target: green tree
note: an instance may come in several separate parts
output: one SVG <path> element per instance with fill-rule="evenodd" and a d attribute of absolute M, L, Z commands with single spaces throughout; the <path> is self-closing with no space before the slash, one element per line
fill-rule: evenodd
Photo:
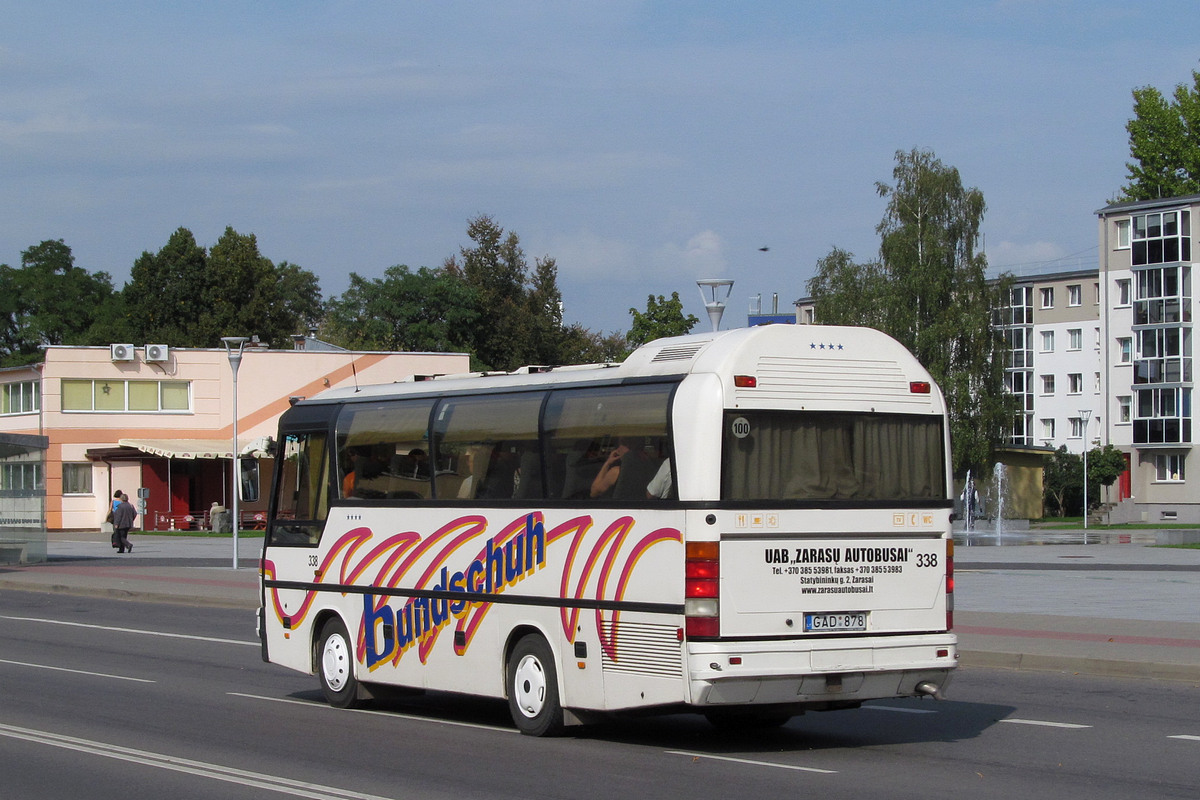
<path fill-rule="evenodd" d="M 1182 83 L 1177 85 L 1170 100 L 1156 88 L 1147 86 L 1133 90 L 1134 116 L 1127 124 L 1131 161 L 1126 163 L 1128 183 L 1123 188 L 1124 200 L 1154 199 L 1200 193 L 1200 72 L 1192 71 L 1192 84 Z"/>
<path fill-rule="evenodd" d="M 981 190 L 964 187 L 957 169 L 944 165 L 931 151 L 897 151 L 892 184 L 876 183 L 877 193 L 887 200 L 886 214 L 876 229 L 880 237 L 880 262 L 855 265 L 850 254 L 836 248 L 818 264 L 818 273 L 808 284 L 818 321 L 873 325 L 894 337 L 917 357 L 944 390 L 949 410 L 955 474 L 990 464 L 993 448 L 1002 441 L 1013 411 L 1012 398 L 1003 389 L 1003 358 L 996 357 L 1000 343 L 990 323 L 999 292 L 985 278 L 986 258 L 977 249 L 985 204 Z"/>
<path fill-rule="evenodd" d="M 442 267 L 446 273 L 459 277 L 478 294 L 481 318 L 475 330 L 473 360 L 475 368 L 507 370 L 530 364 L 557 365 L 572 363 L 569 354 L 578 350 L 579 339 L 568 332 L 563 325 L 561 293 L 557 284 L 557 264 L 550 255 L 537 259 L 531 271 L 516 232 L 507 232 L 490 216 L 482 215 L 468 221 L 467 234 L 475 246 L 460 248 L 459 256 L 448 258 Z"/>
<path fill-rule="evenodd" d="M 616 331 L 606 335 L 592 331 L 578 324 L 571 324 L 564 327 L 561 342 L 561 364 L 616 363 L 623 361 L 630 352 L 630 345 L 624 334 Z"/>
<path fill-rule="evenodd" d="M 1044 505 L 1047 512 L 1060 517 L 1070 514 L 1078 513 L 1082 507 L 1082 477 L 1083 469 L 1081 456 L 1069 453 L 1065 445 L 1060 447 L 1044 462 L 1043 470 Z"/>
<path fill-rule="evenodd" d="M 1125 458 L 1121 451 L 1109 444 L 1102 447 L 1093 448 L 1088 454 L 1088 492 L 1089 500 L 1097 500 L 1100 496 L 1099 487 L 1111 486 L 1127 468 Z"/>
<path fill-rule="evenodd" d="M 529 276 L 527 263 L 516 232 L 507 233 L 490 216 L 481 215 L 468 222 L 467 234 L 475 246 L 460 248 L 461 263 L 453 257 L 448 258 L 443 268 L 450 273 L 459 275 L 479 294 L 481 318 L 476 331 L 473 355 L 478 369 L 510 370 L 533 362 L 534 350 L 528 325 L 529 315 L 527 284 Z"/>
<path fill-rule="evenodd" d="M 209 330 L 200 327 L 211 282 L 206 249 L 198 245 L 191 231 L 181 226 L 170 237 L 166 245 L 156 253 L 143 252 L 131 268 L 130 279 L 122 291 L 134 342 L 160 342 L 177 346 L 206 347 L 216 346 Z"/>
<path fill-rule="evenodd" d="M 131 279 L 122 292 L 124 311 L 132 341 L 164 343 L 182 347 L 218 347 L 222 336 L 238 335 L 257 336 L 265 344 L 279 348 L 290 348 L 292 334 L 301 333 L 321 318 L 323 311 L 319 282 L 314 273 L 284 261 L 277 266 L 259 253 L 255 235 L 242 235 L 229 227 L 209 251 L 198 245 L 191 231 L 182 227 L 173 232 L 166 245 L 156 253 L 143 252 L 131 268 Z"/>
<path fill-rule="evenodd" d="M 563 324 L 563 309 L 562 296 L 557 283 L 557 265 L 554 258 L 547 256 L 536 260 L 527 299 L 527 310 L 532 364 L 557 365 L 570 363 L 564 352 L 566 340 Z"/>
<path fill-rule="evenodd" d="M 22 265 L 19 270 L 0 264 L 0 282 L 4 287 L 0 308 L 0 364 L 7 366 L 34 363 L 42 358 L 41 349 L 48 345 L 85 345 L 111 342 L 96 326 L 97 320 L 105 317 L 115 299 L 110 276 L 104 272 L 92 273 L 75 265 L 71 249 L 61 239 L 45 241 L 22 252 Z"/>
<path fill-rule="evenodd" d="M 635 308 L 630 308 L 629 312 L 633 319 L 632 326 L 626 338 L 633 348 L 657 339 L 662 338 L 685 335 L 699 322 L 698 318 L 690 314 L 684 315 L 678 292 L 673 292 L 669 300 L 661 295 L 649 295 L 645 312 L 640 312 Z"/>
<path fill-rule="evenodd" d="M 818 300 L 819 319 L 822 324 L 860 326 L 885 329 L 887 325 L 883 302 L 889 288 L 887 278 L 879 262 L 856 263 L 853 254 L 834 246 L 829 254 L 818 261 L 815 275 L 807 284 L 808 293 Z"/>
<path fill-rule="evenodd" d="M 441 352 L 470 350 L 473 333 L 480 318 L 480 304 L 477 291 L 459 277 L 446 271 L 423 267 L 414 272 L 403 264 L 387 268 L 383 279 L 370 280 L 351 272 L 348 291 L 329 301 L 323 334 L 329 341 L 353 349 Z"/>

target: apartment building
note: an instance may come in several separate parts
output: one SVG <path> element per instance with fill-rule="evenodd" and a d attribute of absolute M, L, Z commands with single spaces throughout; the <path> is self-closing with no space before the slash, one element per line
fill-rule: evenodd
<path fill-rule="evenodd" d="M 1128 454 L 1130 466 L 1128 491 L 1111 517 L 1115 521 L 1200 523 L 1199 465 L 1191 458 L 1193 430 L 1192 392 L 1193 388 L 1192 332 L 1196 309 L 1191 283 L 1192 251 L 1191 219 L 1200 208 L 1200 194 L 1183 197 L 1113 204 L 1098 210 L 1099 274 L 1105 296 L 1101 317 L 1109 415 L 1101 436 Z"/>

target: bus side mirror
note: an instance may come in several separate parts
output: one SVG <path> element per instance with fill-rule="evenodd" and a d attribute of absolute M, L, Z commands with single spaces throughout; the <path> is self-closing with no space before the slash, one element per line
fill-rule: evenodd
<path fill-rule="evenodd" d="M 260 481 L 258 460 L 254 458 L 238 458 L 239 468 L 239 499 L 244 502 L 255 502 L 259 500 L 259 493 Z"/>

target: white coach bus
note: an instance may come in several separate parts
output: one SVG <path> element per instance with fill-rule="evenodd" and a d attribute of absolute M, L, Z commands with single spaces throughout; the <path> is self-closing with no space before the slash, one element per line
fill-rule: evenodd
<path fill-rule="evenodd" d="M 328 393 L 296 403 L 281 419 L 262 568 L 259 626 L 264 660 L 316 675 L 330 704 L 348 708 L 385 685 L 507 698 L 515 725 L 526 734 L 550 734 L 608 712 L 653 709 L 701 712 L 716 724 L 774 725 L 806 710 L 853 708 L 870 699 L 941 694 L 957 661 L 956 638 L 951 632 L 953 574 L 948 432 L 943 396 L 919 363 L 893 339 L 868 328 L 778 325 L 658 340 L 641 347 L 620 365 L 522 369 L 514 373 L 437 377 Z"/>

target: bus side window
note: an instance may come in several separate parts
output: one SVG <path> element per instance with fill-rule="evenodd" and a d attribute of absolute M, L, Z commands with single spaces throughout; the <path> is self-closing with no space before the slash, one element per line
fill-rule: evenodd
<path fill-rule="evenodd" d="M 438 500 L 504 500 L 540 498 L 542 490 L 542 468 L 538 454 L 538 418 L 545 392 L 527 392 L 523 393 L 446 398 L 438 407 L 434 424 L 435 461 L 440 465 L 456 465 L 435 482 Z"/>
<path fill-rule="evenodd" d="M 650 384 L 646 385 L 594 387 L 555 390 L 546 406 L 545 427 L 552 464 L 561 464 L 562 488 L 558 496 L 563 499 L 602 502 L 644 502 L 648 499 L 648 486 L 670 454 L 667 411 L 674 384 Z"/>
<path fill-rule="evenodd" d="M 339 414 L 336 427 L 338 444 L 339 494 L 344 499 L 369 500 L 426 500 L 432 497 L 430 460 L 428 454 L 428 425 L 434 399 L 396 400 L 346 405 Z"/>

